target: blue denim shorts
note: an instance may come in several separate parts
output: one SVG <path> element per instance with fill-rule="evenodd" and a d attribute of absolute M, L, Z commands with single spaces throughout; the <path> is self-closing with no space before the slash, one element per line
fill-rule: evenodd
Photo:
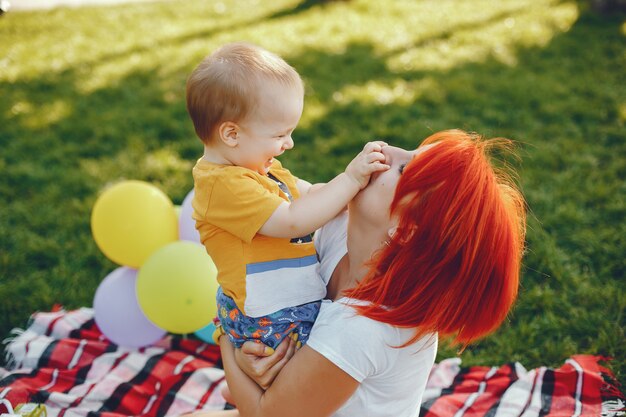
<path fill-rule="evenodd" d="M 304 344 L 308 338 L 312 327 L 320 309 L 321 301 L 307 303 L 299 306 L 286 308 L 265 316 L 255 318 L 247 316 L 237 307 L 233 299 L 224 294 L 220 286 L 217 292 L 216 299 L 217 303 L 218 317 L 225 333 L 233 344 L 238 348 L 246 341 L 253 341 L 263 343 L 268 346 L 275 349 L 284 338 L 295 332 L 298 333 L 298 340 Z"/>

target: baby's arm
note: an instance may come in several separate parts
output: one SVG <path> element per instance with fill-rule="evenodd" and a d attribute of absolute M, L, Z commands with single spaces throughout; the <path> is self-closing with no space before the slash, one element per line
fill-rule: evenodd
<path fill-rule="evenodd" d="M 298 189 L 300 197 L 301 196 L 303 196 L 324 186 L 327 183 L 318 183 L 312 184 L 307 181 L 298 178 L 296 184 L 296 188 Z"/>
<path fill-rule="evenodd" d="M 384 163 L 385 158 L 381 151 L 386 144 L 383 142 L 378 141 L 367 143 L 362 151 L 350 162 L 345 171 L 337 176 L 328 183 L 318 186 L 309 186 L 307 192 L 291 203 L 284 202 L 279 206 L 261 228 L 258 233 L 271 237 L 284 238 L 292 238 L 302 236 L 313 232 L 336 216 L 360 190 L 366 186 L 372 173 L 389 169 L 389 166 Z"/>

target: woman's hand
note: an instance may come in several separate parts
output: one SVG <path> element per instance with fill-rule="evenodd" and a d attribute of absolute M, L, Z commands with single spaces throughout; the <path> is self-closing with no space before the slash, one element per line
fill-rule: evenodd
<path fill-rule="evenodd" d="M 244 343 L 241 349 L 235 349 L 235 359 L 240 369 L 260 386 L 264 391 L 270 386 L 283 367 L 291 358 L 295 353 L 297 343 L 291 337 L 287 337 L 280 344 L 272 354 L 272 349 L 261 343 L 249 342 Z"/>

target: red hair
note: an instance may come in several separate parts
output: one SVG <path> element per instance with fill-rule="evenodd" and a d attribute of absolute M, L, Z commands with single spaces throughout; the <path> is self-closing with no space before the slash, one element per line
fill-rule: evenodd
<path fill-rule="evenodd" d="M 517 296 L 520 268 L 525 235 L 525 204 L 522 196 L 509 178 L 489 160 L 490 149 L 506 149 L 513 143 L 506 139 L 485 140 L 478 136 L 458 130 L 438 132 L 428 138 L 420 145 L 437 144 L 422 151 L 406 166 L 398 183 L 389 214 L 398 219 L 398 227 L 389 244 L 380 250 L 372 260 L 369 273 L 356 287 L 346 292 L 349 297 L 369 301 L 368 305 L 356 306 L 358 313 L 378 321 L 401 327 L 416 328 L 415 335 L 405 346 L 430 333 L 437 332 L 443 336 L 451 336 L 464 347 L 473 341 L 494 331 L 506 317 Z"/>

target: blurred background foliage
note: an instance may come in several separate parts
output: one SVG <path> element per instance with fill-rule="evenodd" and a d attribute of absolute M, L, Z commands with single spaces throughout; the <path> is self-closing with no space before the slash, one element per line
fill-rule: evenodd
<path fill-rule="evenodd" d="M 517 360 L 527 367 L 558 366 L 573 353 L 594 353 L 616 358 L 610 364 L 621 381 L 626 371 L 625 339 L 626 187 L 626 87 L 625 16 L 617 12 L 599 15 L 587 2 L 559 0 L 433 0 L 381 2 L 373 0 L 329 2 L 306 0 L 235 0 L 225 1 L 182 0 L 134 3 L 109 7 L 61 8 L 46 11 L 10 12 L 0 18 L 0 333 L 3 338 L 15 327 L 24 327 L 32 311 L 49 311 L 56 302 L 69 309 L 91 305 L 98 282 L 116 267 L 99 252 L 90 234 L 90 211 L 101 189 L 123 179 L 140 179 L 156 184 L 179 205 L 192 187 L 191 167 L 202 151 L 185 110 L 185 78 L 204 56 L 226 41 L 249 40 L 280 54 L 300 72 L 306 82 L 306 103 L 301 125 L 294 134 L 296 147 L 281 158 L 284 165 L 311 182 L 326 181 L 341 171 L 366 140 L 381 138 L 394 145 L 411 148 L 433 132 L 454 127 L 516 140 L 520 160 L 512 160 L 529 207 L 527 251 L 519 300 L 502 329 L 462 353 L 464 364 L 494 365 Z M 441 347 L 438 360 L 457 354 L 452 348 Z"/>

